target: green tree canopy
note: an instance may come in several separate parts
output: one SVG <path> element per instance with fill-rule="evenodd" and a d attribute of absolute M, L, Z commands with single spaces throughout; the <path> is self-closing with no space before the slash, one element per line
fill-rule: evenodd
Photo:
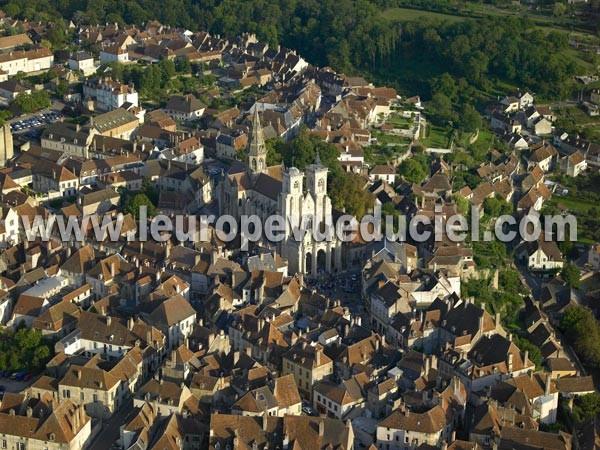
<path fill-rule="evenodd" d="M 597 368 L 600 364 L 600 328 L 597 321 L 590 309 L 580 306 L 569 306 L 565 311 L 561 319 L 560 328 L 565 334 L 567 338 L 581 359 L 587 364 Z"/>
<path fill-rule="evenodd" d="M 578 289 L 580 286 L 581 273 L 579 269 L 576 264 L 570 263 L 566 263 L 560 273 L 561 277 L 566 284 L 571 287 Z"/>

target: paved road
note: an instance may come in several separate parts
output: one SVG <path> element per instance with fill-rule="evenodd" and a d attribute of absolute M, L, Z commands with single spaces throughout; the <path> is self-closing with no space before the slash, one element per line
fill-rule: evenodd
<path fill-rule="evenodd" d="M 21 381 L 11 380 L 10 378 L 2 377 L 0 379 L 0 385 L 4 386 L 7 392 L 21 392 L 34 382 L 34 378 L 28 381 Z"/>
<path fill-rule="evenodd" d="M 111 448 L 120 437 L 120 426 L 125 424 L 125 420 L 130 413 L 133 407 L 133 402 L 130 398 L 111 418 L 103 422 L 102 429 L 95 438 L 87 450 L 107 450 Z"/>
<path fill-rule="evenodd" d="M 539 278 L 533 275 L 529 272 L 527 268 L 519 264 L 516 266 L 524 280 L 525 280 L 528 286 L 532 293 L 533 298 L 537 300 L 539 299 L 542 287 L 543 281 Z"/>

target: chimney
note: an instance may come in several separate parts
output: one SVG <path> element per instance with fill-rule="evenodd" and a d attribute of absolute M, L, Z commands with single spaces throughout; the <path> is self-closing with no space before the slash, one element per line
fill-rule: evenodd
<path fill-rule="evenodd" d="M 325 426 L 324 419 L 321 418 L 319 422 L 319 436 L 322 437 L 324 436 L 325 428 Z"/>
<path fill-rule="evenodd" d="M 128 319 L 127 326 L 128 324 L 128 328 L 130 331 L 132 330 L 134 325 L 134 321 L 132 317 L 129 317 Z"/>
<path fill-rule="evenodd" d="M 550 395 L 551 382 L 551 378 L 549 373 L 546 377 L 545 390 L 545 394 L 546 396 Z"/>
<path fill-rule="evenodd" d="M 513 359 L 514 357 L 512 353 L 509 353 L 507 356 L 507 363 L 508 371 L 511 372 L 512 372 L 513 368 Z"/>
<path fill-rule="evenodd" d="M 80 369 L 76 369 L 76 372 L 75 370 L 78 379 L 80 380 L 82 376 L 82 371 Z"/>
<path fill-rule="evenodd" d="M 27 417 L 30 418 L 33 416 L 33 411 L 31 407 L 27 407 L 26 412 Z"/>
<path fill-rule="evenodd" d="M 107 326 L 110 326 L 111 324 L 111 317 L 112 316 L 108 315 L 106 317 L 106 322 Z"/>

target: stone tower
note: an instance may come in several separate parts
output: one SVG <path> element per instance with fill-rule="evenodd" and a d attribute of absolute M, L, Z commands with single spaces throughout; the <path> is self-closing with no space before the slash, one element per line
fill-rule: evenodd
<path fill-rule="evenodd" d="M 267 158 L 267 151 L 264 139 L 264 135 L 260 121 L 258 110 L 258 105 L 255 105 L 254 110 L 254 114 L 251 132 L 249 138 L 247 153 L 247 169 L 249 174 L 253 177 L 255 177 L 266 170 L 267 166 L 266 162 Z"/>
<path fill-rule="evenodd" d="M 8 160 L 12 159 L 14 155 L 13 144 L 13 140 L 11 130 L 9 124 L 5 123 L 0 129 L 0 165 L 5 166 Z"/>

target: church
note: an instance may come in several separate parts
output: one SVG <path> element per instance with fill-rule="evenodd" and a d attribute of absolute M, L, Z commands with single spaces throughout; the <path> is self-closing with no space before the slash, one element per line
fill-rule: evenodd
<path fill-rule="evenodd" d="M 242 215 L 257 215 L 262 220 L 263 226 L 269 216 L 278 215 L 287 218 L 294 216 L 298 219 L 295 227 L 287 220 L 285 228 L 285 237 L 277 244 L 277 250 L 280 255 L 288 260 L 288 269 L 290 273 L 317 274 L 319 270 L 333 272 L 342 268 L 341 243 L 337 238 L 331 224 L 326 222 L 326 218 L 332 218 L 331 201 L 327 193 L 327 178 L 328 170 L 320 161 L 317 154 L 315 162 L 307 167 L 304 174 L 294 167 L 286 168 L 282 165 L 267 166 L 267 150 L 258 112 L 258 108 L 254 108 L 254 114 L 247 148 L 245 165 L 234 162 L 222 182 L 219 191 L 219 207 L 221 215 L 231 215 L 239 221 Z M 316 239 L 312 227 L 318 228 L 322 234 L 332 236 L 327 239 Z M 298 227 L 311 232 L 305 232 L 301 240 L 295 238 L 303 233 L 298 233 Z"/>

